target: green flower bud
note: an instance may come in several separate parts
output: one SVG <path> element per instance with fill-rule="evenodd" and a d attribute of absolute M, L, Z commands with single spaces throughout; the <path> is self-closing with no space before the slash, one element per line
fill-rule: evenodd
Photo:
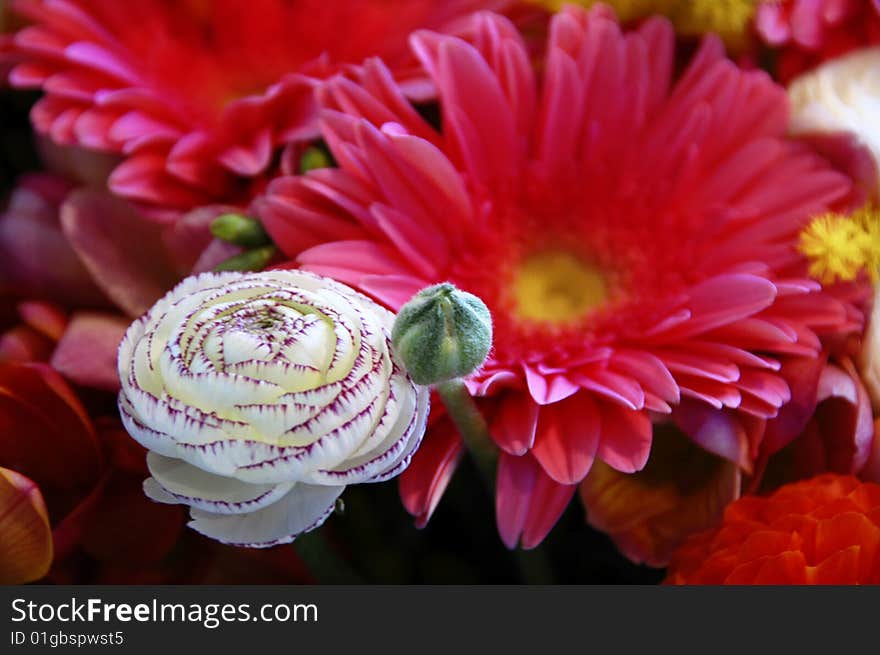
<path fill-rule="evenodd" d="M 459 290 L 451 284 L 445 283 L 425 288 L 403 306 L 397 316 L 392 333 L 392 342 L 414 382 L 421 385 L 430 385 L 468 375 L 478 368 L 485 360 L 492 345 L 492 322 L 489 310 L 479 298 L 469 293 Z"/>
<path fill-rule="evenodd" d="M 222 240 L 246 248 L 256 248 L 270 244 L 270 239 L 259 221 L 241 215 L 229 213 L 221 215 L 212 221 L 210 228 L 212 234 Z"/>
<path fill-rule="evenodd" d="M 303 174 L 311 170 L 326 168 L 333 166 L 333 162 L 331 157 L 325 149 L 317 146 L 313 146 L 305 150 L 301 156 L 299 161 L 300 173 Z"/>
<path fill-rule="evenodd" d="M 264 269 L 275 256 L 278 251 L 274 245 L 270 245 L 245 251 L 237 255 L 231 257 L 214 267 L 213 271 L 260 271 Z"/>

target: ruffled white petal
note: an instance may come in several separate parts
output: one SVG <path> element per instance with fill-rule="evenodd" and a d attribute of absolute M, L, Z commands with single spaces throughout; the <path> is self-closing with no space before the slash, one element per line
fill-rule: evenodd
<path fill-rule="evenodd" d="M 392 353 L 389 337 L 395 316 L 362 295 L 334 281 L 301 271 L 273 271 L 253 274 L 205 274 L 184 280 L 129 329 L 119 348 L 120 412 L 127 431 L 150 451 L 148 462 L 153 477 L 145 482 L 145 492 L 156 501 L 191 505 L 195 529 L 227 543 L 265 546 L 292 540 L 296 534 L 321 524 L 346 484 L 381 481 L 403 471 L 422 438 L 428 411 L 428 390 L 414 385 Z"/>
<path fill-rule="evenodd" d="M 298 483 L 286 496 L 265 508 L 243 515 L 221 515 L 194 509 L 191 513 L 192 519 L 189 526 L 201 533 L 220 542 L 235 545 L 261 548 L 292 542 L 298 535 L 320 526 L 333 511 L 336 500 L 344 490 L 345 486 L 318 486 Z"/>
<path fill-rule="evenodd" d="M 148 496 L 159 502 L 178 504 L 184 504 L 213 513 L 224 514 L 239 514 L 252 512 L 276 502 L 290 491 L 295 483 L 290 482 L 273 485 L 256 485 L 245 483 L 226 477 L 212 474 L 191 465 L 181 460 L 162 456 L 151 451 L 147 457 L 147 464 L 152 476 L 143 485 Z"/>

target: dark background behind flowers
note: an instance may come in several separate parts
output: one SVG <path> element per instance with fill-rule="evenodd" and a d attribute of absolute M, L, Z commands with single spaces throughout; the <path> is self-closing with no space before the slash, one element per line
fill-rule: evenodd
<path fill-rule="evenodd" d="M 620 555 L 609 538 L 587 526 L 580 503 L 572 503 L 542 546 L 534 551 L 508 551 L 500 541 L 494 524 L 492 500 L 473 466 L 465 460 L 454 476 L 447 492 L 427 526 L 418 530 L 400 503 L 396 482 L 350 486 L 344 495 L 344 507 L 322 527 L 323 535 L 345 561 L 349 561 L 360 579 L 368 583 L 497 584 L 531 582 L 549 583 L 652 584 L 661 581 L 664 571 L 634 565 Z M 175 544 L 161 562 L 125 564 L 123 558 L 113 558 L 113 566 L 99 566 L 90 558 L 78 554 L 56 563 L 46 582 L 105 583 L 284 583 L 313 581 L 290 545 L 263 551 L 249 551 L 216 544 L 185 528 L 172 534 Z M 36 94 L 0 91 L 2 122 L 0 137 L 0 183 L 4 206 L 18 176 L 41 168 L 27 116 Z M 15 289 L 12 296 L 3 298 L 0 333 L 14 320 Z M 112 491 L 119 510 L 125 513 L 128 494 L 138 490 L 133 481 Z M 107 548 L 131 547 L 107 524 Z M 113 399 L 109 397 L 89 400 L 109 406 Z M 157 507 L 163 513 L 176 511 L 180 508 Z M 9 439 L 18 435 L 2 434 L 0 438 Z"/>

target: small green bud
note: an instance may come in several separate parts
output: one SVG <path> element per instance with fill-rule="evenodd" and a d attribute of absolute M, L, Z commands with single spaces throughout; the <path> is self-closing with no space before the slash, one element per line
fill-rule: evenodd
<path fill-rule="evenodd" d="M 212 221 L 210 228 L 212 234 L 222 240 L 246 248 L 255 248 L 269 244 L 271 240 L 259 221 L 240 215 L 231 213 L 221 215 Z"/>
<path fill-rule="evenodd" d="M 414 382 L 421 385 L 430 385 L 465 376 L 473 372 L 485 361 L 492 344 L 492 322 L 489 310 L 478 296 L 459 290 L 448 282 L 423 289 L 400 309 L 392 330 L 392 342 Z"/>
<path fill-rule="evenodd" d="M 327 152 L 322 147 L 313 146 L 305 150 L 301 156 L 299 164 L 301 174 L 303 174 L 311 170 L 331 167 L 333 163 Z"/>
<path fill-rule="evenodd" d="M 214 267 L 213 271 L 259 271 L 264 269 L 277 253 L 277 249 L 274 245 L 270 245 L 245 251 L 237 255 L 231 257 Z"/>

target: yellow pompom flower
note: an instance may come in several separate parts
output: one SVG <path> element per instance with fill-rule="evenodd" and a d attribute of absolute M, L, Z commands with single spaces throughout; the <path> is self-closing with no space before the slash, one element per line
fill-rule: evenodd
<path fill-rule="evenodd" d="M 873 282 L 877 282 L 880 272 L 880 211 L 876 208 L 866 206 L 849 216 L 834 213 L 824 214 L 814 218 L 801 234 L 799 249 L 810 261 L 810 274 L 820 281 L 829 283 L 838 280 L 854 280 L 864 269 Z"/>
<path fill-rule="evenodd" d="M 708 33 L 716 33 L 723 39 L 727 47 L 733 50 L 740 49 L 745 43 L 750 25 L 760 0 L 532 0 L 532 2 L 556 12 L 566 4 L 577 4 L 587 7 L 602 3 L 612 7 L 621 21 L 635 20 L 652 15 L 664 15 L 670 19 L 679 33 L 688 36 L 697 36 Z"/>

